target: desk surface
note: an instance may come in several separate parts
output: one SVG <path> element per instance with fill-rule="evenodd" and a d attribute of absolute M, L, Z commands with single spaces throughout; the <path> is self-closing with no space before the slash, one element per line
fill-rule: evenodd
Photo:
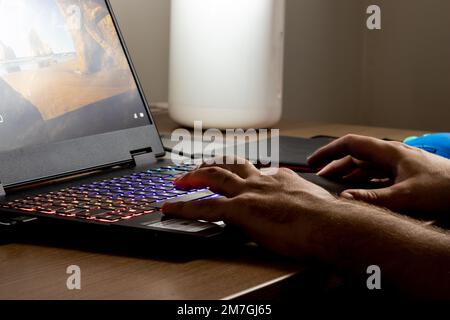
<path fill-rule="evenodd" d="M 14 244 L 0 244 L 0 299 L 181 299 L 185 300 L 196 299 L 221 299 L 238 296 L 249 291 L 278 283 L 302 271 L 303 267 L 268 254 L 263 254 L 254 248 L 245 248 L 241 252 L 225 257 L 218 255 L 182 262 L 174 262 L 148 258 L 131 257 L 46 246 Z M 283 135 L 306 137 L 321 135 L 341 136 L 350 133 L 370 135 L 381 138 L 402 139 L 406 136 L 422 134 L 424 132 L 334 124 L 289 123 L 283 121 L 279 126 Z M 69 265 L 77 265 L 81 267 L 82 275 L 82 291 L 69 291 L 66 287 L 67 276 L 66 270 Z M 159 114 L 155 118 L 161 132 L 169 132 L 177 127 L 165 114 Z"/>

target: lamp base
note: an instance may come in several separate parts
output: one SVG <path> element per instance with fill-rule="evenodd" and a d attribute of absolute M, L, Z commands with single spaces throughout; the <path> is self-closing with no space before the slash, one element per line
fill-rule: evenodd
<path fill-rule="evenodd" d="M 172 119 L 182 125 L 189 128 L 193 128 L 196 121 L 201 121 L 204 129 L 215 128 L 223 130 L 228 129 L 248 129 L 252 128 L 256 129 L 263 128 L 271 128 L 279 122 L 281 118 L 281 109 L 278 107 L 271 108 L 249 107 L 237 109 L 231 109 L 215 107 L 195 107 L 187 105 L 177 105 L 174 107 L 170 106 L 169 112 Z"/>

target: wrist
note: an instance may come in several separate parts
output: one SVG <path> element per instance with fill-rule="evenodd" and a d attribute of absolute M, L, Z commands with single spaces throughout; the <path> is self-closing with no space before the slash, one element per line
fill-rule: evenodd
<path fill-rule="evenodd" d="M 327 203 L 322 203 L 318 205 L 318 209 L 314 214 L 315 219 L 313 232 L 311 232 L 309 242 L 311 244 L 312 254 L 314 258 L 324 262 L 334 264 L 338 261 L 345 261 L 351 258 L 355 250 L 359 250 L 364 246 L 364 242 L 371 238 L 370 234 L 376 229 L 372 227 L 376 224 L 373 220 L 374 215 L 388 215 L 385 210 L 357 202 L 340 198 Z"/>
<path fill-rule="evenodd" d="M 345 227 L 342 222 L 344 213 L 347 209 L 348 203 L 340 199 L 334 197 L 331 199 L 313 199 L 312 205 L 302 203 L 301 208 L 297 211 L 301 213 L 298 222 L 297 230 L 302 230 L 305 236 L 300 245 L 307 247 L 302 251 L 306 252 L 308 257 L 328 263 L 339 249 L 340 245 L 337 245 L 336 240 L 341 241 L 340 235 Z"/>

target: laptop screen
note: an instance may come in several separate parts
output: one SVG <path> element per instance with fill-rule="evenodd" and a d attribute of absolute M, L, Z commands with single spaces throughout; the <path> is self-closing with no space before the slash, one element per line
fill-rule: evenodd
<path fill-rule="evenodd" d="M 4 152 L 24 148 L 31 145 L 45 144 L 149 125 L 151 121 L 147 112 L 107 5 L 104 0 L 0 0 L 0 152 Z"/>

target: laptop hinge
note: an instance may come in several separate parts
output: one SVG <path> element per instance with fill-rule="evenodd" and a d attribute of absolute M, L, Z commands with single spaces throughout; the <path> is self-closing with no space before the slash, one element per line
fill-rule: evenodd
<path fill-rule="evenodd" d="M 133 159 L 135 163 L 136 167 L 147 166 L 154 164 L 158 161 L 157 160 L 154 153 L 152 152 L 148 152 L 144 153 L 138 153 L 132 154 Z"/>

